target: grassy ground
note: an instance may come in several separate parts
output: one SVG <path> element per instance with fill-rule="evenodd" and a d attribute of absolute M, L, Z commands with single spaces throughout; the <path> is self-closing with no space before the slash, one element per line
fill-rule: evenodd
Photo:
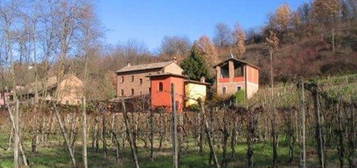
<path fill-rule="evenodd" d="M 60 141 L 49 144 L 40 146 L 38 152 L 36 153 L 26 150 L 26 153 L 31 166 L 37 168 L 54 168 L 52 167 L 64 168 L 71 167 L 71 161 L 68 153 L 66 149 L 63 145 L 59 145 Z M 115 159 L 115 152 L 113 148 L 110 148 L 107 156 L 105 156 L 103 151 L 95 152 L 94 149 L 89 148 L 88 155 L 89 167 L 96 167 L 101 168 L 106 167 L 110 168 L 119 167 L 128 168 L 133 167 L 131 156 L 128 146 L 121 153 L 121 160 L 118 164 Z M 155 150 L 155 158 L 152 162 L 149 157 L 149 150 L 141 146 L 138 151 L 139 155 L 139 161 L 142 168 L 166 168 L 171 167 L 172 161 L 170 145 L 166 144 L 162 151 Z M 197 148 L 193 142 L 189 144 L 184 144 L 182 149 L 189 149 L 188 151 L 184 150 L 180 159 L 180 168 L 206 168 L 215 167 L 208 164 L 209 153 L 207 148 L 202 154 L 197 152 Z M 254 145 L 254 155 L 255 167 L 264 168 L 271 166 L 271 157 L 272 155 L 271 144 L 265 143 L 258 143 Z M 288 148 L 282 142 L 279 147 L 279 167 L 297 167 L 299 158 L 297 150 L 295 153 L 295 157 L 293 163 L 288 163 Z M 237 153 L 234 160 L 230 160 L 228 167 L 246 167 L 246 152 L 247 148 L 245 144 L 239 144 L 236 148 Z M 3 149 L 0 149 L 0 168 L 11 168 L 13 160 L 12 151 L 7 151 Z M 308 152 L 308 160 L 307 164 L 310 167 L 316 167 L 317 164 L 316 155 L 312 147 Z M 328 167 L 335 167 L 337 162 L 335 152 L 331 150 L 327 152 L 328 158 Z M 81 161 L 82 163 L 81 152 L 82 150 L 80 146 L 76 146 L 76 159 L 81 168 Z M 0 139 L 0 146 L 3 148 L 7 146 L 7 137 L 1 134 Z M 26 149 L 30 149 L 30 145 L 28 141 L 24 144 Z M 219 159 L 221 160 L 221 150 L 218 150 Z M 230 155 L 230 150 L 228 154 Z"/>

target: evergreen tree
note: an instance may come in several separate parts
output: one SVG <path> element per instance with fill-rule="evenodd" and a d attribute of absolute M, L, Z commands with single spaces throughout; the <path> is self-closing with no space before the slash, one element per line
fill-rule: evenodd
<path fill-rule="evenodd" d="M 198 53 L 200 53 L 197 49 L 193 48 L 191 51 L 191 55 L 182 61 L 181 66 L 183 68 L 184 72 L 184 74 L 188 76 L 190 79 L 195 80 L 200 80 L 201 77 L 204 77 L 209 80 L 211 78 L 210 75 L 207 63 L 203 57 Z"/>

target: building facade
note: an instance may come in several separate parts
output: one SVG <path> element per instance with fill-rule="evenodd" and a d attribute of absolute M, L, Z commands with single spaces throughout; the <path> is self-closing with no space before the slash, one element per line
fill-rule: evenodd
<path fill-rule="evenodd" d="M 161 108 L 168 112 L 172 112 L 173 106 L 172 100 L 173 98 L 172 94 L 173 84 L 175 87 L 175 96 L 176 108 L 178 112 L 182 112 L 184 108 L 189 107 L 193 105 L 198 105 L 199 101 L 197 100 L 205 101 L 207 93 L 207 88 L 208 84 L 203 81 L 198 81 L 188 80 L 186 76 L 179 75 L 167 73 L 161 74 L 153 75 L 149 76 L 151 83 L 151 92 L 150 96 L 152 109 L 156 109 Z"/>
<path fill-rule="evenodd" d="M 214 66 L 216 73 L 216 92 L 218 96 L 227 97 L 232 95 L 239 91 L 244 89 L 246 97 L 250 98 L 258 91 L 259 87 L 259 68 L 256 66 L 247 62 L 234 58 L 230 58 Z"/>
<path fill-rule="evenodd" d="M 17 89 L 17 94 L 20 98 L 18 99 L 29 100 L 33 103 L 35 103 L 36 95 L 36 88 L 37 86 L 38 96 L 39 100 L 44 101 L 49 101 L 56 102 L 63 105 L 68 105 L 77 106 L 82 103 L 82 99 L 84 95 L 84 87 L 83 83 L 79 78 L 72 74 L 65 74 L 60 82 L 56 76 L 49 77 L 48 79 L 41 80 L 36 83 L 36 82 L 31 83 L 22 88 Z"/>
<path fill-rule="evenodd" d="M 176 61 L 169 61 L 167 62 L 162 62 L 149 64 L 133 65 L 129 64 L 116 72 L 117 76 L 117 85 L 116 89 L 117 97 L 123 98 L 128 97 L 134 97 L 146 95 L 149 95 L 151 91 L 150 80 L 148 76 L 162 74 L 166 73 L 170 73 L 174 74 L 181 75 L 183 71 L 181 67 L 176 64 Z"/>
<path fill-rule="evenodd" d="M 207 86 L 210 84 L 205 83 L 205 81 L 198 82 L 198 81 L 187 80 L 186 82 L 185 80 L 185 99 L 186 99 L 185 103 L 185 107 L 189 107 L 194 105 L 198 105 L 200 100 L 204 102 L 206 98 L 207 94 Z"/>
<path fill-rule="evenodd" d="M 61 104 L 70 105 L 75 105 L 73 106 L 79 105 L 82 103 L 82 99 L 84 95 L 84 87 L 83 83 L 80 79 L 73 75 L 67 75 L 58 85 L 56 90 L 58 98 L 57 97 L 57 101 Z"/>
<path fill-rule="evenodd" d="M 166 110 L 171 112 L 173 108 L 173 104 L 172 102 L 173 98 L 172 93 L 173 85 L 175 88 L 175 99 L 177 112 L 182 112 L 184 107 L 183 107 L 185 99 L 184 90 L 185 89 L 184 82 L 187 78 L 185 76 L 167 73 L 163 74 L 160 74 L 148 76 L 150 77 L 151 84 L 151 105 L 153 109 L 162 108 Z"/>
<path fill-rule="evenodd" d="M 6 91 L 2 91 L 4 92 L 0 92 L 0 108 L 5 107 L 6 103 L 8 102 L 10 97 L 10 93 Z"/>

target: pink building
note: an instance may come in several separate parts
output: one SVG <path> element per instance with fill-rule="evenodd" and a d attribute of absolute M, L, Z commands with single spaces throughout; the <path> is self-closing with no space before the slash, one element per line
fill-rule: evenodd
<path fill-rule="evenodd" d="M 237 59 L 232 57 L 214 66 L 216 70 L 216 91 L 217 95 L 224 97 L 230 96 L 234 94 L 242 89 L 245 91 L 247 98 L 251 98 L 259 89 L 259 67 L 245 61 Z"/>
<path fill-rule="evenodd" d="M 8 99 L 9 101 L 10 93 L 6 92 L 0 92 L 0 107 L 6 106 L 5 105 L 6 102 L 7 104 Z"/>

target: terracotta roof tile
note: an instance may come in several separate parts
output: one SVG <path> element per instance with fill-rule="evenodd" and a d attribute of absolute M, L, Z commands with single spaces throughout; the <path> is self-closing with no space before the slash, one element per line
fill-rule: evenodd
<path fill-rule="evenodd" d="M 125 72 L 138 71 L 142 70 L 157 69 L 165 67 L 170 64 L 175 62 L 173 61 L 169 61 L 165 62 L 162 62 L 146 64 L 134 65 L 132 65 L 126 66 L 121 69 L 115 72 L 120 73 Z"/>

